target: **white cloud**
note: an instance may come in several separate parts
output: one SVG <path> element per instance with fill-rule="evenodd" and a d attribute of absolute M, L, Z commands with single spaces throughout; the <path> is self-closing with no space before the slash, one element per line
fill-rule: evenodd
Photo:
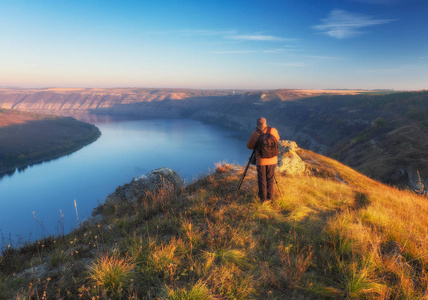
<path fill-rule="evenodd" d="M 181 30 L 161 31 L 156 31 L 145 33 L 148 35 L 169 35 L 182 36 L 207 36 L 205 37 L 214 36 L 219 36 L 227 40 L 244 41 L 257 41 L 276 42 L 295 41 L 296 39 L 289 38 L 285 38 L 277 36 L 261 34 L 250 34 L 246 35 L 242 34 L 238 34 L 236 30 L 216 30 L 194 29 L 179 29 Z"/>
<path fill-rule="evenodd" d="M 255 53 L 274 54 L 279 54 L 286 53 L 290 51 L 289 49 L 281 48 L 277 48 L 277 49 L 257 50 L 238 50 L 220 51 L 216 51 L 211 53 L 214 54 L 251 54 Z"/>
<path fill-rule="evenodd" d="M 248 50 L 233 50 L 229 51 L 221 51 L 211 52 L 214 54 L 248 54 L 257 53 L 260 51 Z"/>
<path fill-rule="evenodd" d="M 214 30 L 194 29 L 180 29 L 182 30 L 161 31 L 155 31 L 146 33 L 146 34 L 151 35 L 167 35 L 188 36 L 225 36 L 232 35 L 236 34 L 236 31 L 232 30 L 227 30 L 223 31 L 219 30 Z"/>
<path fill-rule="evenodd" d="M 364 15 L 351 13 L 341 10 L 333 10 L 326 19 L 322 19 L 322 24 L 313 26 L 314 29 L 318 30 L 322 33 L 335 38 L 339 39 L 343 39 L 353 37 L 365 33 L 360 29 L 382 24 L 386 24 L 397 20 L 393 19 L 375 19 L 371 16 Z"/>
<path fill-rule="evenodd" d="M 182 29 L 181 34 L 186 35 L 190 35 L 209 36 L 220 36 L 227 35 L 236 34 L 236 31 L 231 30 L 227 31 L 209 30 L 183 30 Z"/>
<path fill-rule="evenodd" d="M 290 41 L 294 39 L 288 39 L 276 36 L 266 35 L 258 34 L 254 34 L 256 35 L 232 35 L 225 37 L 228 39 L 236 40 L 249 41 L 268 41 L 277 42 Z"/>

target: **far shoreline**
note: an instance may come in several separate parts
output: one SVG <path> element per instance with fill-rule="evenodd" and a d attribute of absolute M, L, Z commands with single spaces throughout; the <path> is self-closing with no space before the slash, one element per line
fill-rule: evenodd
<path fill-rule="evenodd" d="M 86 143 L 77 146 L 55 155 L 45 157 L 17 165 L 14 167 L 6 169 L 0 169 L 0 179 L 6 176 L 12 176 L 17 170 L 19 171 L 20 169 L 24 170 L 29 167 L 47 162 L 66 156 L 78 151 L 87 146 L 93 143 L 98 140 L 101 135 L 102 135 L 100 130 L 96 127 L 98 134 L 92 138 Z"/>
<path fill-rule="evenodd" d="M 24 170 L 28 167 L 50 161 L 71 154 L 96 141 L 101 135 L 101 131 L 93 124 L 75 119 L 71 117 L 56 117 L 52 118 L 47 115 L 42 115 L 30 113 L 32 116 L 23 122 L 13 123 L 0 127 L 2 136 L 1 139 L 4 144 L 9 146 L 0 153 L 0 179 L 7 175 L 11 176 L 18 170 Z M 16 113 L 18 120 L 21 114 L 27 114 L 29 113 L 11 110 L 3 111 L 3 114 L 11 120 Z M 35 142 L 36 146 L 31 145 Z"/>

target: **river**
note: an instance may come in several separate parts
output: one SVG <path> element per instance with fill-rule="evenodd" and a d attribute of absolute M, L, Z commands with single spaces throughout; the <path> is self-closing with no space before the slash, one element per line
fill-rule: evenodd
<path fill-rule="evenodd" d="M 189 119 L 141 119 L 106 116 L 86 116 L 82 119 L 94 124 L 102 131 L 102 136 L 95 142 L 72 154 L 47 162 L 28 167 L 11 175 L 0 178 L 0 235 L 3 245 L 19 246 L 26 242 L 46 236 L 67 233 L 91 215 L 92 209 L 104 202 L 105 198 L 119 186 L 129 182 L 135 177 L 161 167 L 174 168 L 187 184 L 215 168 L 215 163 L 222 162 L 245 164 L 250 154 L 246 146 L 247 134 Z"/>

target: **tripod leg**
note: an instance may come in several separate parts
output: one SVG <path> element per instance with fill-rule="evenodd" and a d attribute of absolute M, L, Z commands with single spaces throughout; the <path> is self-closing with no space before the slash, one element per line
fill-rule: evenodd
<path fill-rule="evenodd" d="M 248 169 L 252 159 L 255 154 L 255 150 L 254 149 L 250 157 L 243 174 L 240 180 L 238 188 L 236 191 L 235 195 L 237 196 L 239 190 L 242 184 Z"/>
<path fill-rule="evenodd" d="M 281 197 L 283 196 L 280 187 L 279 189 L 279 184 L 278 183 L 275 175 L 274 174 L 274 179 L 276 183 L 277 188 Z"/>

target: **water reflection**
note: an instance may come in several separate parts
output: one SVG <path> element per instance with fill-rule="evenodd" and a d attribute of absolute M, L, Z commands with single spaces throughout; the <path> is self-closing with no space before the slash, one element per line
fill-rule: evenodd
<path fill-rule="evenodd" d="M 114 115 L 102 114 L 77 114 L 75 115 L 70 115 L 74 118 L 80 121 L 81 121 L 93 124 L 107 123 L 111 123 L 125 121 L 137 120 L 141 120 L 142 118 L 135 116 Z"/>

